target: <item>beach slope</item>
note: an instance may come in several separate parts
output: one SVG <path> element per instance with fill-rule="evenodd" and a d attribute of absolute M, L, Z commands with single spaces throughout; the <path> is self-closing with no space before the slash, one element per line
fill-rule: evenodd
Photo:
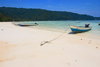
<path fill-rule="evenodd" d="M 42 45 L 40 44 L 46 42 L 44 41 L 49 41 L 57 37 L 63 33 L 59 32 L 40 29 L 26 27 L 22 27 L 18 26 L 15 25 L 10 22 L 0 22 L 0 67 L 100 67 L 100 38 L 95 36 L 90 36 L 83 34 L 85 35 L 75 34 L 69 34 L 69 32 L 67 32 L 58 38 L 48 43 Z"/>

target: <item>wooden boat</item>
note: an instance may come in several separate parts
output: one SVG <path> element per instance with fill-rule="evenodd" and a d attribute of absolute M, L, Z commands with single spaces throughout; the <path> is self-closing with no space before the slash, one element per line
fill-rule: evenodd
<path fill-rule="evenodd" d="M 85 32 L 91 30 L 92 27 L 79 26 L 75 26 L 69 25 L 73 33 L 74 31 L 74 33 L 81 32 Z"/>
<path fill-rule="evenodd" d="M 20 26 L 35 26 L 39 24 L 36 23 L 34 24 L 17 24 Z"/>

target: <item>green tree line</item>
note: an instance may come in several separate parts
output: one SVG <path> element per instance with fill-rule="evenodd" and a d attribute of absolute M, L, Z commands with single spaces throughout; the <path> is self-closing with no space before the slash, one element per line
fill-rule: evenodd
<path fill-rule="evenodd" d="M 70 12 L 64 11 L 53 11 L 41 9 L 33 9 L 29 8 L 31 9 L 21 8 L 7 7 L 0 7 L 0 21 L 41 21 L 56 20 L 96 20 L 94 19 L 100 20 L 100 17 L 95 17 L 88 15 L 84 15 Z"/>

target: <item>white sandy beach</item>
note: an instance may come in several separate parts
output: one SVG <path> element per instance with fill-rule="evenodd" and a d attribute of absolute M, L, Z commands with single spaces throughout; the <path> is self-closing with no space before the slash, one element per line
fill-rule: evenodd
<path fill-rule="evenodd" d="M 0 22 L 0 67 L 100 67 L 100 37 L 88 35 L 72 34 L 67 34 L 70 32 L 67 32 L 55 40 L 49 43 L 47 43 L 41 46 L 41 42 L 45 41 L 49 41 L 62 34 L 61 32 L 51 31 L 47 30 L 39 29 L 24 27 L 16 26 L 14 25 L 10 22 Z"/>

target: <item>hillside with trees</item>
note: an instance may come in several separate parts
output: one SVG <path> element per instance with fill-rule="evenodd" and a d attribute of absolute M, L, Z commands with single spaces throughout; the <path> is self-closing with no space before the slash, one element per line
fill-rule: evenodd
<path fill-rule="evenodd" d="M 53 20 L 51 21 L 56 20 L 96 20 L 94 19 L 100 20 L 100 17 L 95 17 L 88 15 L 84 15 L 70 12 L 64 11 L 53 11 L 41 9 L 33 9 L 29 8 L 31 9 L 21 8 L 6 7 L 0 7 L 0 21 L 44 21 Z"/>
<path fill-rule="evenodd" d="M 3 16 L 0 12 L 0 21 L 12 21 L 13 19 L 7 16 Z"/>

